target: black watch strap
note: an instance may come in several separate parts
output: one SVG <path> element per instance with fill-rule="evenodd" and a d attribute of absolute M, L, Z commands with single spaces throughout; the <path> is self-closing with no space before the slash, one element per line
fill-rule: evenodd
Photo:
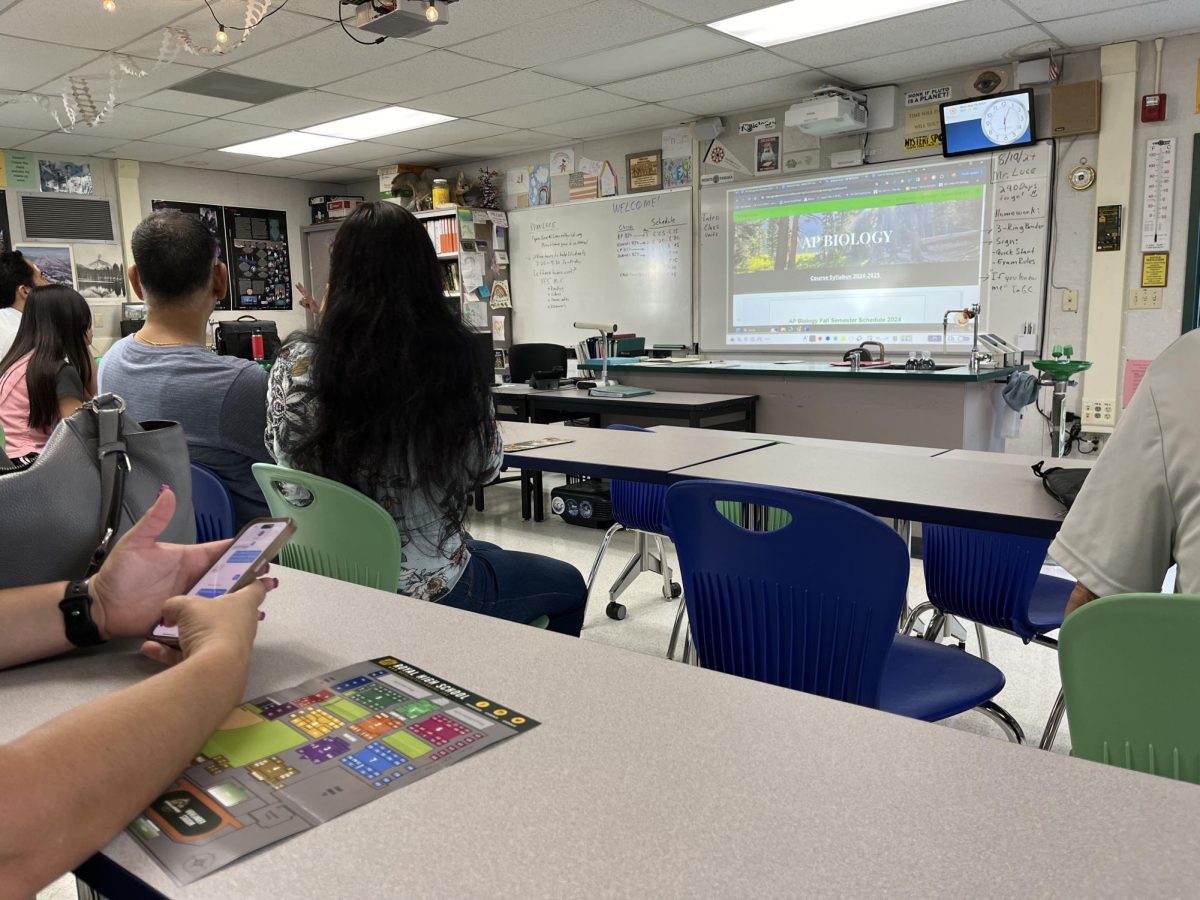
<path fill-rule="evenodd" d="M 68 640 L 77 647 L 88 647 L 103 643 L 99 630 L 91 614 L 92 600 L 88 592 L 88 579 L 69 583 L 59 607 L 63 614 L 65 634 Z"/>

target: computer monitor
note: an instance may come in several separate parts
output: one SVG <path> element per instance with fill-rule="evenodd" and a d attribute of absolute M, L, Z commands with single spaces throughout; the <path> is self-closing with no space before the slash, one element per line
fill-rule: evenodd
<path fill-rule="evenodd" d="M 1026 146 L 1034 143 L 1033 91 L 1026 89 L 988 96 L 943 103 L 940 107 L 942 150 L 946 157 Z"/>

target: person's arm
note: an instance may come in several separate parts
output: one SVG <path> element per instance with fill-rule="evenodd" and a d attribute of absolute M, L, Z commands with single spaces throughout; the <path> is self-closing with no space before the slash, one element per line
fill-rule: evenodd
<path fill-rule="evenodd" d="M 89 395 L 83 384 L 78 371 L 71 364 L 64 364 L 60 369 L 56 378 L 56 395 L 60 418 L 66 419 L 75 412 Z"/>
<path fill-rule="evenodd" d="M 0 796 L 4 797 L 5 816 L 0 819 L 0 885 L 15 896 L 29 896 L 103 846 L 180 774 L 203 742 L 241 700 L 261 602 L 269 585 L 260 582 L 216 600 L 177 596 L 164 606 L 164 616 L 180 626 L 181 650 L 156 645 L 146 648 L 147 656 L 180 664 L 143 682 L 66 713 L 0 749 Z"/>
<path fill-rule="evenodd" d="M 1076 610 L 1087 603 L 1097 598 L 1098 595 L 1093 592 L 1080 582 L 1077 582 L 1070 596 L 1064 615 L 1064 619 Z"/>
<path fill-rule="evenodd" d="M 218 559 L 230 542 L 224 541 L 201 545 L 175 545 L 156 542 L 172 518 L 177 501 L 172 491 L 165 490 L 147 512 L 116 545 L 98 574 L 90 580 L 91 614 L 103 638 L 144 636 L 160 618 L 163 604 L 169 597 L 187 592 Z M 0 591 L 0 669 L 74 649 L 66 638 L 62 613 L 57 604 L 63 599 L 66 582 Z"/>
<path fill-rule="evenodd" d="M 220 428 L 223 447 L 240 453 L 256 462 L 272 462 L 263 441 L 266 425 L 268 373 L 256 365 L 244 367 L 229 387 L 222 405 Z"/>
<path fill-rule="evenodd" d="M 297 282 L 294 284 L 301 296 L 300 305 L 304 308 L 312 313 L 315 318 L 319 320 L 324 308 L 325 303 L 328 295 L 328 283 L 325 287 L 325 292 L 320 301 L 316 300 L 308 291 L 302 282 Z"/>

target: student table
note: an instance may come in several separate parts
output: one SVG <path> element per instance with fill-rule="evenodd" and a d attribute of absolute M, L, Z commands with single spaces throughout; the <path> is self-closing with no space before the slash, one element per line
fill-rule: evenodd
<path fill-rule="evenodd" d="M 944 448 L 933 448 L 894 444 L 850 441 L 781 434 L 755 433 L 753 437 L 776 443 L 840 450 L 853 449 L 918 456 L 930 457 L 949 452 Z M 689 430 L 680 426 L 666 425 L 654 426 L 652 430 L 659 434 L 685 433 Z M 979 452 L 979 456 L 998 456 L 1003 455 Z"/>
<path fill-rule="evenodd" d="M 652 419 L 684 419 L 693 428 L 705 427 L 705 423 L 724 428 L 736 426 L 741 430 L 751 432 L 755 431 L 757 395 L 700 393 L 662 391 L 635 397 L 593 397 L 586 389 L 531 392 L 526 398 L 530 418 L 536 421 L 539 417 L 585 415 L 591 418 L 593 426 L 598 426 L 603 414 Z"/>
<path fill-rule="evenodd" d="M 248 698 L 367 658 L 391 653 L 465 688 L 501 699 L 543 722 L 539 728 L 185 887 L 178 886 L 125 834 L 83 869 L 89 880 L 115 898 L 140 896 L 129 884 L 107 880 L 132 875 L 168 896 L 192 900 L 327 898 L 398 883 L 409 896 L 672 896 L 691 891 L 713 896 L 962 896 L 961 879 L 913 862 L 914 846 L 969 868 L 970 881 L 990 893 L 1062 895 L 1193 895 L 1200 876 L 1200 794 L 1195 787 L 882 713 L 284 569 L 280 588 L 268 597 L 246 692 Z M 136 643 L 120 643 L 0 674 L 0 742 L 12 739 L 67 709 L 144 678 L 157 667 L 136 655 Z M 913 773 L 935 772 L 943 790 L 914 790 Z"/>

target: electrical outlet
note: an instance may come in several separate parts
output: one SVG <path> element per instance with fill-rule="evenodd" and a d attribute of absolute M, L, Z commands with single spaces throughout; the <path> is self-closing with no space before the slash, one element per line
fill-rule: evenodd
<path fill-rule="evenodd" d="M 1066 312 L 1078 312 L 1079 293 L 1077 289 L 1064 289 L 1062 293 L 1062 310 Z"/>
<path fill-rule="evenodd" d="M 1128 305 L 1128 309 L 1162 309 L 1163 293 L 1162 288 L 1131 288 Z"/>
<path fill-rule="evenodd" d="M 1115 400 L 1084 399 L 1082 409 L 1083 426 L 1110 427 L 1115 426 Z"/>

